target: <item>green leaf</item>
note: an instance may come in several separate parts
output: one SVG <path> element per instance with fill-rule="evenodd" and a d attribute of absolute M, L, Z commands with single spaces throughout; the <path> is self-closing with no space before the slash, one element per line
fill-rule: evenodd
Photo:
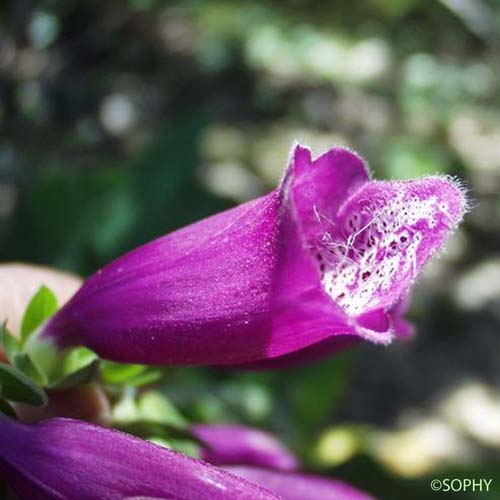
<path fill-rule="evenodd" d="M 126 384 L 128 380 L 134 378 L 143 373 L 146 369 L 145 365 L 129 364 L 123 364 L 105 361 L 102 368 L 102 379 L 105 384 L 118 385 Z"/>
<path fill-rule="evenodd" d="M 196 458 L 200 458 L 200 446 L 196 443 L 190 440 L 182 439 L 169 438 L 167 439 L 163 437 L 159 436 L 152 436 L 147 438 L 147 440 L 157 445 L 164 447 L 168 449 L 173 449 L 191 457 Z"/>
<path fill-rule="evenodd" d="M 14 411 L 10 404 L 5 400 L 0 398 L 0 413 L 1 413 L 12 418 L 17 419 L 17 416 Z M 1 496 L 0 494 L 0 498 L 4 498 Z"/>
<path fill-rule="evenodd" d="M 20 343 L 10 332 L 7 328 L 5 321 L 0 329 L 1 341 L 6 355 L 8 359 L 11 363 L 15 356 L 21 349 Z"/>
<path fill-rule="evenodd" d="M 181 429 L 185 429 L 187 426 L 187 422 L 167 397 L 156 391 L 148 391 L 142 395 L 138 401 L 137 406 L 140 417 L 142 420 L 164 424 Z"/>
<path fill-rule="evenodd" d="M 162 371 L 158 369 L 149 369 L 141 374 L 135 377 L 128 380 L 127 385 L 133 387 L 138 387 L 146 385 L 151 384 L 159 380 L 163 376 Z"/>
<path fill-rule="evenodd" d="M 21 345 L 24 344 L 30 335 L 38 327 L 48 318 L 56 312 L 58 307 L 57 300 L 54 294 L 46 287 L 42 286 L 32 298 L 27 307 L 22 320 L 21 329 Z"/>
<path fill-rule="evenodd" d="M 47 378 L 35 365 L 27 353 L 17 352 L 13 357 L 12 361 L 13 366 L 35 381 L 39 385 L 44 387 L 47 383 Z"/>
<path fill-rule="evenodd" d="M 196 444 L 200 444 L 198 438 L 192 434 L 189 428 L 188 423 L 167 398 L 157 391 L 149 391 L 145 393 L 138 399 L 135 398 L 135 390 L 128 388 L 126 392 L 113 408 L 113 424 L 126 432 L 145 438 L 153 435 L 167 439 L 175 439 L 191 441 Z"/>
<path fill-rule="evenodd" d="M 86 367 L 99 358 L 94 352 L 89 349 L 85 347 L 78 347 L 73 349 L 68 353 L 64 359 L 62 370 L 62 375 L 69 375 L 82 369 Z"/>
<path fill-rule="evenodd" d="M 48 403 L 48 399 L 44 390 L 38 386 L 27 376 L 17 369 L 6 364 L 0 363 L 0 384 L 1 396 L 9 400 L 23 402 L 35 406 L 42 406 Z"/>
<path fill-rule="evenodd" d="M 96 378 L 100 367 L 100 360 L 95 359 L 91 363 L 76 371 L 52 382 L 48 387 L 53 390 L 61 390 L 80 385 L 86 384 Z"/>
<path fill-rule="evenodd" d="M 173 448 L 172 443 L 168 440 L 162 437 L 158 436 L 152 436 L 147 438 L 148 441 L 159 446 L 161 446 L 168 449 L 172 449 Z"/>
<path fill-rule="evenodd" d="M 137 387 L 155 382 L 161 378 L 163 373 L 158 369 L 153 369 L 143 365 L 133 364 L 122 364 L 107 361 L 103 363 L 102 374 L 102 379 L 103 383 L 113 385 L 126 385 L 130 387 Z"/>
<path fill-rule="evenodd" d="M 169 441 L 171 448 L 184 454 L 190 456 L 194 458 L 200 458 L 200 445 L 192 440 L 184 439 L 180 439 L 170 438 Z"/>
<path fill-rule="evenodd" d="M 115 405 L 113 408 L 113 419 L 114 423 L 126 424 L 135 422 L 139 420 L 139 412 L 138 408 L 137 403 L 133 396 L 129 394 L 125 394 Z"/>
<path fill-rule="evenodd" d="M 141 422 L 147 422 L 164 424 L 182 428 L 186 427 L 186 423 L 183 417 L 166 397 L 155 391 L 149 391 L 140 396 L 140 398 L 136 399 L 134 389 L 129 389 L 119 402 L 114 406 L 114 419 L 122 423 Z"/>

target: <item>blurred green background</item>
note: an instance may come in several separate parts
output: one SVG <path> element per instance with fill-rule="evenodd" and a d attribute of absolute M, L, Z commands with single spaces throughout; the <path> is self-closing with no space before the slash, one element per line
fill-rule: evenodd
<path fill-rule="evenodd" d="M 385 348 L 365 345 L 322 363 L 283 372 L 254 374 L 195 369 L 176 370 L 166 379 L 164 391 L 190 419 L 245 422 L 272 430 L 300 455 L 306 469 L 349 480 L 385 500 L 465 498 L 496 499 L 500 497 L 500 69 L 500 3 L 495 0 L 237 1 L 86 0 L 2 1 L 0 7 L 0 259 L 41 263 L 87 275 L 128 249 L 185 224 L 270 190 L 282 174 L 293 139 L 308 143 L 316 154 L 337 143 L 353 147 L 368 160 L 376 177 L 407 178 L 439 172 L 458 176 L 469 185 L 474 208 L 439 260 L 432 264 L 415 288 L 411 316 L 419 332 L 414 340 Z M 493 478 L 490 492 L 434 493 L 428 484 L 434 478 Z"/>

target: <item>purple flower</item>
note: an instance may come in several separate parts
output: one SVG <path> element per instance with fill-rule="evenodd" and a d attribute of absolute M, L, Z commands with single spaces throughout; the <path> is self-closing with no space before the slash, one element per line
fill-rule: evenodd
<path fill-rule="evenodd" d="M 201 458 L 208 462 L 219 465 L 229 465 L 233 464 L 261 466 L 267 468 L 290 471 L 298 468 L 298 461 L 289 450 L 273 436 L 263 431 L 239 425 L 229 424 L 197 424 L 190 429 L 206 446 L 202 451 Z"/>
<path fill-rule="evenodd" d="M 460 187 L 450 179 L 433 177 L 404 182 L 370 181 L 367 169 L 360 157 L 344 148 L 333 148 L 312 162 L 310 150 L 299 145 L 294 148 L 289 166 L 279 187 L 267 195 L 184 228 L 136 249 L 113 262 L 89 278 L 75 296 L 43 328 L 37 340 L 51 341 L 59 347 L 82 344 L 94 350 L 102 357 L 117 361 L 156 364 L 240 365 L 267 362 L 277 363 L 294 361 L 339 349 L 361 339 L 387 345 L 398 332 L 401 303 L 425 263 L 442 248 L 444 241 L 460 220 L 466 208 L 465 197 Z"/>
<path fill-rule="evenodd" d="M 45 500 L 163 500 L 279 500 L 368 500 L 372 498 L 347 484 L 318 477 L 280 472 L 241 466 L 222 469 L 117 431 L 70 419 L 52 419 L 36 425 L 26 425 L 0 415 L 0 475 L 21 498 Z"/>
<path fill-rule="evenodd" d="M 279 495 L 285 500 L 375 500 L 373 497 L 344 482 L 311 475 L 274 471 L 253 467 L 233 466 L 225 468 L 232 472 L 262 486 Z"/>
<path fill-rule="evenodd" d="M 216 500 L 221 499 L 271 500 L 279 497 L 249 481 L 221 469 L 123 433 L 75 420 L 65 419 L 52 419 L 36 425 L 21 424 L 0 415 L 0 475 L 21 498 L 30 499 L 106 500 L 143 499 Z"/>

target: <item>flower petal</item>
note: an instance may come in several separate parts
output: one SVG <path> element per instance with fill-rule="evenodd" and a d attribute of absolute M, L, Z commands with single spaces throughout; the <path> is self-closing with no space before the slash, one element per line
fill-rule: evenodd
<path fill-rule="evenodd" d="M 262 486 L 279 495 L 285 500 L 375 500 L 373 497 L 344 482 L 311 475 L 273 471 L 252 467 L 234 466 L 225 468 Z"/>
<path fill-rule="evenodd" d="M 87 500 L 93 499 L 122 500 L 126 497 L 188 500 L 237 499 L 256 500 L 275 499 L 279 497 L 250 482 L 218 468 L 120 432 L 70 419 L 52 419 L 36 425 L 21 424 L 0 416 L 0 474 L 22 498 Z"/>
<path fill-rule="evenodd" d="M 273 370 L 290 368 L 317 361 L 324 359 L 330 356 L 334 353 L 351 347 L 359 343 L 363 338 L 359 336 L 342 334 L 337 334 L 304 348 L 289 353 L 285 355 L 256 362 L 235 366 L 235 368 L 250 370 Z"/>
<path fill-rule="evenodd" d="M 426 262 L 442 248 L 443 243 L 461 219 L 465 210 L 465 198 L 460 188 L 447 179 L 435 177 L 404 182 L 381 181 L 366 183 L 345 201 L 337 212 L 330 229 L 324 236 L 325 244 L 324 259 L 329 259 L 322 275 L 322 281 L 329 294 L 344 310 L 349 316 L 359 318 L 358 324 L 363 325 L 367 312 L 392 307 L 409 288 Z"/>
<path fill-rule="evenodd" d="M 390 315 L 392 320 L 394 331 L 398 338 L 405 340 L 411 339 L 415 332 L 415 328 L 412 323 L 404 318 L 404 316 L 407 312 L 410 306 L 410 294 L 408 292 L 402 296 L 390 310 Z"/>
<path fill-rule="evenodd" d="M 207 446 L 202 452 L 201 458 L 205 461 L 219 465 L 243 464 L 248 465 L 257 465 L 268 468 L 284 470 L 294 470 L 298 468 L 298 460 L 275 437 L 263 431 L 239 425 L 229 424 L 217 424 L 207 425 L 199 424 L 191 427 L 191 431 Z"/>

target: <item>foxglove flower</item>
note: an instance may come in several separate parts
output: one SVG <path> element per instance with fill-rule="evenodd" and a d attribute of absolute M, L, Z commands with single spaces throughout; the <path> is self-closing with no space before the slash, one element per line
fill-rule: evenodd
<path fill-rule="evenodd" d="M 279 495 L 285 500 L 375 500 L 373 497 L 344 482 L 311 475 L 268 470 L 255 467 L 233 466 L 225 468 L 232 472 L 262 486 Z"/>
<path fill-rule="evenodd" d="M 466 203 L 461 187 L 448 178 L 432 177 L 403 182 L 371 181 L 366 167 L 360 157 L 345 148 L 334 148 L 312 161 L 310 149 L 299 145 L 294 148 L 288 168 L 280 185 L 267 195 L 189 226 L 138 248 L 113 262 L 89 278 L 76 295 L 38 332 L 35 341 L 44 344 L 43 351 L 81 344 L 110 360 L 151 364 L 245 365 L 290 356 L 296 351 L 305 350 L 305 355 L 319 343 L 330 352 L 361 339 L 388 345 L 396 334 L 398 307 L 425 263 L 442 248 L 444 241 L 463 216 Z"/>
<path fill-rule="evenodd" d="M 267 468 L 290 471 L 298 468 L 298 461 L 289 450 L 273 436 L 260 430 L 233 424 L 198 424 L 191 427 L 191 432 L 204 443 L 205 447 L 201 449 L 201 458 L 208 462 L 219 465 L 229 465 L 233 464 L 246 465 L 255 465 Z"/>
<path fill-rule="evenodd" d="M 271 500 L 281 498 L 249 481 L 218 468 L 120 432 L 69 419 L 53 419 L 34 425 L 21 424 L 0 415 L 0 476 L 23 499 L 112 500 L 136 499 L 203 500 Z"/>

